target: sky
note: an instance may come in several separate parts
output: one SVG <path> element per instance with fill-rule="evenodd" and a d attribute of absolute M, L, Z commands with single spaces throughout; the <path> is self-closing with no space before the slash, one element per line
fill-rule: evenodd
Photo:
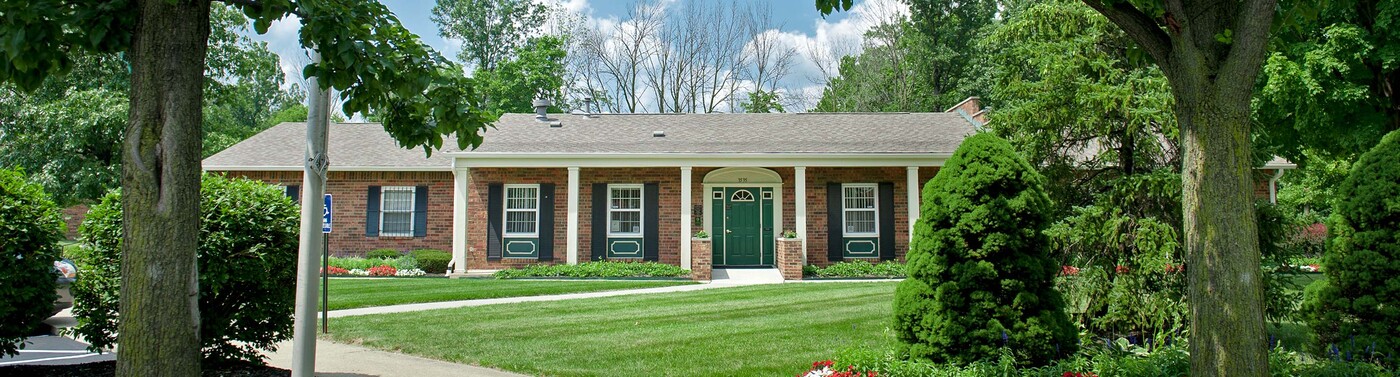
<path fill-rule="evenodd" d="M 846 45 L 839 53 L 826 52 L 825 56 L 858 53 L 860 36 L 875 22 L 869 21 L 907 13 L 907 8 L 897 0 L 857 0 L 852 11 L 835 13 L 824 18 L 816 9 L 812 0 L 750 0 L 756 4 L 770 6 L 776 29 L 771 31 L 782 34 L 781 40 L 799 52 L 793 71 L 780 85 L 796 92 L 802 92 L 810 97 L 820 93 L 823 84 L 818 66 L 809 52 L 815 46 Z M 431 20 L 431 10 L 436 2 L 431 0 L 379 0 L 395 14 L 403 25 L 444 56 L 455 60 L 460 48 L 460 42 L 440 36 L 437 24 Z M 273 24 L 267 34 L 252 36 L 256 40 L 267 42 L 271 50 L 283 58 L 283 70 L 288 76 L 288 82 L 300 82 L 292 76 L 300 75 L 300 65 L 307 60 L 296 38 L 300 20 L 284 19 Z M 605 25 L 614 24 L 626 15 L 628 9 L 634 5 L 634 0 L 538 0 L 543 1 L 556 1 L 564 8 L 583 15 L 589 25 Z M 688 2 L 710 0 L 656 0 L 669 9 L 680 9 Z"/>

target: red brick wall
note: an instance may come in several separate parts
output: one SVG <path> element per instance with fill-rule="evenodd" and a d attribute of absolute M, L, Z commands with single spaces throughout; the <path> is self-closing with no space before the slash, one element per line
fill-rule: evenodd
<path fill-rule="evenodd" d="M 88 206 L 84 204 L 73 205 L 62 210 L 62 215 L 64 219 L 66 227 L 65 234 L 65 238 L 71 240 L 75 240 L 79 238 L 78 228 L 85 218 L 89 210 Z"/>
<path fill-rule="evenodd" d="M 453 177 L 451 172 L 330 172 L 325 193 L 333 194 L 333 208 L 335 216 L 334 228 L 329 240 L 331 254 L 338 256 L 362 256 L 368 251 L 381 248 L 390 248 L 402 251 L 430 248 L 451 251 Z M 428 186 L 427 230 L 425 237 L 369 237 L 365 236 L 366 200 L 368 196 L 368 188 L 372 186 Z M 255 172 L 233 171 L 222 173 L 229 176 L 255 179 L 278 185 L 302 185 L 302 173 L 297 171 L 283 172 Z"/>
<path fill-rule="evenodd" d="M 830 228 L 828 222 L 827 183 L 869 183 L 890 182 L 894 183 L 895 240 L 895 252 L 897 259 L 902 261 L 908 248 L 909 238 L 909 224 L 907 200 L 907 171 L 905 167 L 861 168 L 816 168 L 808 167 L 806 173 L 807 177 L 808 247 L 808 264 L 823 266 L 832 264 L 827 257 L 827 245 Z M 920 190 L 939 170 L 935 167 L 920 168 L 919 178 Z"/>
<path fill-rule="evenodd" d="M 542 262 L 531 259 L 514 259 L 504 258 L 498 261 L 487 262 L 486 258 L 488 185 L 493 183 L 514 184 L 531 184 L 550 183 L 555 184 L 554 216 L 555 226 L 553 230 L 554 244 L 554 261 L 549 263 L 563 264 L 567 262 L 566 228 L 567 224 L 567 170 L 562 168 L 511 169 L 475 168 L 470 170 L 471 181 L 468 194 L 467 265 L 469 269 L 497 269 L 509 267 L 518 267 Z M 449 217 L 445 233 L 450 235 L 451 225 Z M 585 213 L 580 211 L 581 221 L 589 221 Z M 542 237 L 547 233 L 547 229 L 540 229 Z M 581 201 L 580 206 L 587 204 Z"/>

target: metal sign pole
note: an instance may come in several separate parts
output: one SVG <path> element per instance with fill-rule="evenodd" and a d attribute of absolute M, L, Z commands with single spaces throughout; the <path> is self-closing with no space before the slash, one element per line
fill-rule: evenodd
<path fill-rule="evenodd" d="M 315 255 L 317 245 L 322 243 L 323 234 L 316 232 L 315 212 L 324 212 L 323 202 L 314 200 L 318 196 L 323 196 L 329 162 L 327 155 L 328 113 L 329 91 L 319 77 L 310 77 L 309 82 L 308 118 L 306 128 L 306 156 L 302 199 L 300 236 L 294 312 L 291 377 L 312 377 L 315 369 L 316 342 L 315 309 L 319 292 L 316 288 L 316 278 L 321 262 Z M 312 58 L 313 63 L 321 62 L 321 54 L 313 49 Z"/>
<path fill-rule="evenodd" d="M 329 255 L 329 237 L 332 231 L 333 215 L 332 194 L 324 194 L 323 226 L 322 231 L 323 235 L 322 240 L 322 279 L 321 283 L 322 291 L 322 310 L 321 321 L 323 334 L 328 334 L 328 312 L 329 308 L 328 297 Z"/>

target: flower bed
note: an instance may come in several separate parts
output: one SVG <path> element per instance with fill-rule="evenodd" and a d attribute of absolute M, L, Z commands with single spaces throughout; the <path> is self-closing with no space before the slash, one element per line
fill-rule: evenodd
<path fill-rule="evenodd" d="M 827 267 L 821 267 L 810 265 L 803 267 L 803 277 L 816 278 L 905 278 L 905 265 L 894 261 L 887 261 L 879 263 L 872 263 L 859 261 L 839 262 Z"/>
<path fill-rule="evenodd" d="M 597 261 L 570 265 L 565 264 L 551 265 L 536 264 L 520 268 L 507 269 L 495 272 L 494 277 L 500 279 L 541 277 L 554 278 L 625 278 L 648 277 L 682 277 L 688 275 L 689 271 L 673 265 L 651 262 L 633 262 Z"/>

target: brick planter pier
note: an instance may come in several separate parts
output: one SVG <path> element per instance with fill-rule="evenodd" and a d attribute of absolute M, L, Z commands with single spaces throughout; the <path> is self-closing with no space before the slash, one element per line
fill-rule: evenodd
<path fill-rule="evenodd" d="M 691 265 L 690 267 L 692 279 L 696 281 L 710 281 L 712 270 L 712 243 L 710 238 L 692 238 L 691 243 Z"/>
<path fill-rule="evenodd" d="M 777 267 L 785 280 L 801 280 L 803 272 L 802 247 L 802 240 L 795 238 L 781 238 L 776 241 L 777 247 L 775 258 Z"/>

